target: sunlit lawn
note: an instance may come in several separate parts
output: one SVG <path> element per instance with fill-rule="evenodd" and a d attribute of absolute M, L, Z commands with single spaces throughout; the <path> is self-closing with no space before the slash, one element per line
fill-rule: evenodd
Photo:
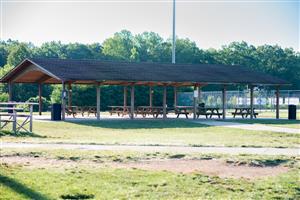
<path fill-rule="evenodd" d="M 271 111 L 259 111 L 259 109 L 255 110 L 259 112 L 257 113 L 259 113 L 258 118 L 270 118 L 275 119 L 276 115 L 276 114 L 275 110 Z M 288 110 L 286 109 L 282 110 L 280 110 L 280 119 L 288 119 Z M 297 115 L 297 119 L 300 120 L 300 111 L 298 108 Z"/>
<path fill-rule="evenodd" d="M 270 126 L 282 127 L 286 128 L 290 128 L 299 129 L 299 134 L 300 132 L 300 120 L 292 120 L 280 119 L 276 120 L 272 119 L 252 119 L 254 120 L 246 119 L 233 119 L 231 120 L 225 120 L 227 121 L 243 123 L 250 124 L 258 124 Z"/>
<path fill-rule="evenodd" d="M 37 199 L 41 200 L 60 199 L 204 199 L 297 199 L 299 195 L 299 159 L 291 156 L 236 155 L 216 154 L 177 154 L 165 152 L 104 151 L 88 150 L 72 150 L 36 148 L 30 149 L 13 149 L 7 148 L 0 151 L 1 157 L 14 157 L 18 159 L 41 159 L 52 160 L 48 164 L 32 166 L 28 164 L 18 164 L 14 165 L 1 163 L 0 168 L 0 199 Z M 8 141 L 15 142 L 42 142 L 49 143 L 53 142 L 76 143 L 121 144 L 150 145 L 182 145 L 205 146 L 235 146 L 244 147 L 248 146 L 263 147 L 299 147 L 300 134 L 293 134 L 258 131 L 242 130 L 223 127 L 211 127 L 184 120 L 113 120 L 89 121 L 63 122 L 42 122 L 34 121 L 34 133 L 30 135 L 22 134 L 12 135 L 8 132 L 2 133 L 0 140 L 4 142 Z M 264 177 L 253 180 L 244 179 L 222 178 L 197 172 L 187 174 L 165 171 L 156 171 L 136 169 L 118 169 L 111 167 L 106 163 L 122 163 L 161 159 L 206 160 L 215 159 L 227 162 L 246 165 L 253 163 L 264 166 L 274 166 L 281 165 L 289 167 L 289 171 L 272 177 Z M 267 120 L 260 121 L 256 120 L 252 123 L 272 124 L 287 126 L 296 124 L 286 120 L 281 121 Z M 67 167 L 63 164 L 58 168 L 55 162 L 70 162 L 76 165 Z M 81 164 L 86 162 L 94 164 Z M 250 123 L 248 119 L 244 123 Z"/>
<path fill-rule="evenodd" d="M 139 170 L 107 169 L 100 169 L 84 168 L 64 170 L 54 169 L 50 170 L 44 169 L 21 169 L 17 167 L 10 168 L 0 167 L 2 172 L 0 176 L 1 195 L 3 199 L 37 199 L 41 200 L 50 199 L 76 199 L 84 199 L 79 196 L 92 199 L 200 199 L 284 199 L 297 199 L 297 184 L 297 171 L 292 171 L 274 178 L 270 178 L 263 180 L 252 181 L 227 179 L 223 179 L 216 177 L 210 177 L 200 174 L 185 175 L 168 172 L 156 172 Z"/>
<path fill-rule="evenodd" d="M 287 164 L 290 168 L 289 172 L 284 173 L 273 177 L 264 177 L 253 180 L 226 178 L 221 178 L 214 176 L 209 176 L 200 172 L 196 172 L 187 174 L 163 171 L 149 171 L 137 169 L 117 169 L 104 166 L 105 162 L 122 162 L 133 161 L 143 159 L 170 159 L 172 155 L 163 153 L 147 154 L 136 152 L 126 152 L 71 150 L 21 150 L 5 149 L 1 156 L 14 156 L 34 158 L 40 157 L 70 161 L 76 163 L 86 159 L 96 163 L 101 163 L 103 167 L 99 167 L 84 165 L 54 167 L 50 164 L 42 167 L 25 165 L 10 165 L 4 164 L 0 166 L 1 173 L 0 178 L 1 199 L 37 199 L 41 200 L 56 199 L 297 199 L 299 187 L 298 177 L 299 169 L 298 165 L 292 163 L 297 161 L 293 157 L 271 156 L 260 156 L 241 155 L 237 156 L 215 155 L 202 155 L 198 154 L 190 155 L 185 155 L 184 159 L 218 159 L 243 161 L 247 163 L 254 161 L 271 165 L 283 165 Z"/>
<path fill-rule="evenodd" d="M 255 131 L 235 129 L 223 127 L 211 127 L 184 120 L 105 120 L 101 121 L 88 121 L 68 122 L 34 122 L 34 132 L 38 137 L 16 137 L 2 136 L 0 140 L 5 141 L 34 142 L 54 142 L 77 143 L 119 144 L 155 145 L 182 145 L 205 146 L 244 146 L 267 147 L 297 147 L 299 144 L 300 134 L 295 134 L 279 133 L 264 131 Z"/>

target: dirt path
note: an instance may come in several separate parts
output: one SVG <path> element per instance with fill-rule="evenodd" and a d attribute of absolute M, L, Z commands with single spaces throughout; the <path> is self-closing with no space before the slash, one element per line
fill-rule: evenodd
<path fill-rule="evenodd" d="M 258 148 L 236 147 L 201 147 L 179 146 L 152 146 L 130 145 L 102 145 L 80 144 L 76 144 L 54 143 L 12 143 L 0 142 L 0 150 L 3 148 L 24 148 L 57 149 L 92 150 L 103 150 L 130 151 L 153 152 L 159 152 L 182 153 L 219 153 L 236 155 L 239 154 L 245 154 L 268 155 L 276 155 L 299 156 L 300 152 L 298 148 Z"/>
<path fill-rule="evenodd" d="M 239 165 L 229 164 L 222 160 L 213 159 L 211 160 L 192 160 L 180 159 L 148 160 L 132 162 L 115 162 L 99 163 L 88 160 L 70 161 L 72 160 L 61 160 L 39 157 L 30 157 L 10 156 L 5 157 L 0 157 L 0 165 L 18 165 L 27 168 L 41 168 L 45 169 L 49 168 L 62 169 L 83 167 L 102 168 L 111 168 L 134 169 L 139 169 L 153 171 L 168 171 L 178 173 L 200 173 L 205 174 L 211 176 L 218 176 L 222 178 L 245 178 L 250 180 L 272 176 L 287 172 L 290 168 L 282 166 L 268 167 L 256 167 L 244 165 Z"/>
<path fill-rule="evenodd" d="M 224 127 L 241 129 L 248 130 L 267 131 L 277 132 L 284 133 L 291 133 L 300 134 L 300 129 L 293 128 L 276 127 L 272 126 L 263 125 L 255 124 L 248 124 L 233 122 L 216 121 L 212 120 L 195 120 L 194 123 L 198 123 L 207 125 L 212 126 L 220 126 Z M 300 128 L 300 124 L 299 127 Z"/>

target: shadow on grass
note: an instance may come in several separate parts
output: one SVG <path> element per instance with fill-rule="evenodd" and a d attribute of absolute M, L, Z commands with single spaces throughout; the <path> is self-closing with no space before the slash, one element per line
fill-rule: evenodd
<path fill-rule="evenodd" d="M 76 200 L 79 199 L 77 200 L 81 199 L 79 200 L 88 199 L 93 199 L 94 197 L 94 195 L 92 194 L 68 194 L 66 195 L 61 195 L 61 198 L 64 199 L 70 199 L 68 200 L 72 199 Z"/>
<path fill-rule="evenodd" d="M 184 120 L 105 120 L 103 121 L 68 121 L 68 123 L 72 123 L 73 124 L 89 126 L 102 128 L 123 129 L 154 129 L 175 128 L 197 128 L 210 127 L 207 125 L 191 122 Z"/>
<path fill-rule="evenodd" d="M 0 174 L 0 183 L 8 187 L 18 193 L 24 196 L 25 196 L 30 199 L 47 200 L 51 199 L 50 198 L 28 187 L 23 184 L 18 182 L 15 180 L 11 178 Z"/>
<path fill-rule="evenodd" d="M 0 137 L 5 136 L 20 137 L 31 137 L 42 138 L 46 138 L 46 136 L 42 136 L 31 132 L 16 132 L 5 130 L 1 130 L 0 133 Z"/>
<path fill-rule="evenodd" d="M 287 163 L 289 160 L 290 159 L 267 159 L 260 161 L 264 166 L 270 166 L 272 167 Z"/>

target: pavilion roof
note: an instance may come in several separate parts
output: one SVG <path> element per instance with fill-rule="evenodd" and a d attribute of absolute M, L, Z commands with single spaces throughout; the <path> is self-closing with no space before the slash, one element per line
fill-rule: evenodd
<path fill-rule="evenodd" d="M 178 64 L 142 62 L 119 62 L 113 61 L 91 60 L 63 59 L 34 58 L 32 59 L 26 59 L 4 76 L 0 81 L 3 82 L 30 83 L 56 83 L 67 82 L 93 84 L 100 82 L 107 84 L 115 84 L 138 83 L 142 85 L 153 84 L 172 84 L 177 85 L 212 84 L 243 84 L 266 85 L 285 85 L 290 84 L 286 81 L 281 79 L 264 73 L 251 70 L 247 67 L 234 65 L 208 64 Z"/>

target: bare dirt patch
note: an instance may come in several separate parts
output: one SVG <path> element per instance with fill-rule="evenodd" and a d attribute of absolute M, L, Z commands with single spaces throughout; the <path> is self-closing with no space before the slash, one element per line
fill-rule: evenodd
<path fill-rule="evenodd" d="M 227 163 L 221 160 L 152 160 L 150 161 L 144 161 L 124 163 L 114 163 L 113 166 L 119 168 L 135 168 L 147 170 L 153 170 L 162 171 L 162 170 L 180 173 L 189 173 L 200 172 L 209 175 L 218 176 L 224 178 L 230 177 L 231 178 L 241 178 L 252 179 L 271 176 L 275 176 L 281 173 L 288 172 L 288 167 L 281 166 L 271 167 L 254 167 L 243 165 L 245 166 L 240 166 L 231 164 L 227 164 Z"/>
<path fill-rule="evenodd" d="M 222 160 L 215 159 L 209 160 L 197 160 L 175 159 L 154 160 L 150 160 L 130 162 L 115 162 L 99 163 L 88 160 L 77 160 L 79 161 L 65 160 L 54 159 L 39 157 L 29 157 L 10 156 L 6 157 L 0 157 L 0 164 L 15 165 L 13 166 L 20 165 L 29 168 L 58 168 L 60 169 L 78 167 L 82 166 L 97 167 L 109 167 L 126 169 L 130 169 L 134 168 L 139 169 L 154 171 L 168 171 L 178 173 L 186 173 L 184 174 L 199 172 L 208 175 L 214 176 L 218 176 L 222 178 L 240 178 L 253 179 L 267 177 L 271 176 L 275 176 L 279 174 L 287 172 L 290 168 L 279 165 L 274 167 L 256 167 L 244 165 L 239 165 L 229 164 Z"/>
<path fill-rule="evenodd" d="M 93 165 L 101 167 L 105 166 L 103 165 L 86 160 L 77 161 L 67 160 L 53 159 L 49 158 L 37 157 L 32 157 L 12 156 L 8 156 L 6 157 L 1 157 L 0 160 L 0 164 L 6 164 L 16 166 L 20 166 L 28 168 L 58 168 L 60 169 L 77 167 L 87 165 Z"/>

